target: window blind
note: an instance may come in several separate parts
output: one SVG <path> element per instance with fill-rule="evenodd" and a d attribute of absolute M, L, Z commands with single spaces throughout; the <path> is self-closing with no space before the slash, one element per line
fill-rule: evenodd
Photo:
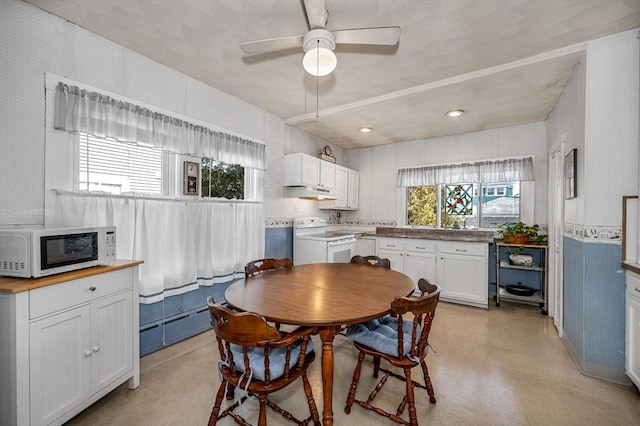
<path fill-rule="evenodd" d="M 96 190 L 119 194 L 130 192 L 137 192 L 158 195 L 162 195 L 162 150 L 141 145 L 136 145 L 100 138 L 84 133 L 79 133 L 79 181 L 81 190 Z"/>

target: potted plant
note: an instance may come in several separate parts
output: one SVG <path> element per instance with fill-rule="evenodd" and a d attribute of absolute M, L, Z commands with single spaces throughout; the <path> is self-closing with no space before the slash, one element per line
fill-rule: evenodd
<path fill-rule="evenodd" d="M 508 244 L 522 244 L 531 243 L 538 244 L 546 242 L 547 235 L 539 235 L 539 226 L 536 224 L 532 225 L 528 225 L 520 221 L 518 222 L 506 222 L 498 226 L 497 232 L 500 234 L 504 242 Z"/>
<path fill-rule="evenodd" d="M 498 232 L 501 236 L 504 243 L 511 244 L 542 244 L 546 242 L 548 236 L 539 234 L 539 228 L 538 224 L 528 225 L 520 221 L 518 222 L 507 222 L 498 226 Z M 531 255 L 522 255 L 520 254 L 524 248 L 522 245 L 517 247 L 506 247 L 509 254 L 509 263 L 521 266 L 532 266 L 533 258 Z"/>

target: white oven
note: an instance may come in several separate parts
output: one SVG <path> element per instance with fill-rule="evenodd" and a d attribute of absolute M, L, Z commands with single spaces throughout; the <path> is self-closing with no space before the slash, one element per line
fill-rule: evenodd
<path fill-rule="evenodd" d="M 355 235 L 346 232 L 326 231 L 327 224 L 325 219 L 316 217 L 297 218 L 294 227 L 294 253 L 293 264 L 298 265 L 313 263 L 349 263 L 355 249 L 356 240 Z"/>

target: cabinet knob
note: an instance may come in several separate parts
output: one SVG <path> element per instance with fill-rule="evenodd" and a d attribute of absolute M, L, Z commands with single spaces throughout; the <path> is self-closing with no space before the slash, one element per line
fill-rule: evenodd
<path fill-rule="evenodd" d="M 96 288 L 95 286 L 91 286 L 90 288 L 89 286 L 89 290 L 93 292 L 94 290 L 95 292 Z"/>
<path fill-rule="evenodd" d="M 100 350 L 100 346 L 98 345 L 96 345 L 92 347 L 92 351 L 95 352 L 99 352 Z"/>
<path fill-rule="evenodd" d="M 90 357 L 92 355 L 92 351 L 90 350 L 85 350 L 84 352 L 84 356 L 86 357 Z"/>
<path fill-rule="evenodd" d="M 638 287 L 636 287 L 635 290 L 636 292 L 640 292 L 640 288 Z"/>

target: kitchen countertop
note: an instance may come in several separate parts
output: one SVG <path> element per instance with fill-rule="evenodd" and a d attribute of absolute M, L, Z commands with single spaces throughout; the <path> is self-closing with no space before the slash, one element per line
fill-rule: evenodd
<path fill-rule="evenodd" d="M 31 290 L 68 281 L 86 277 L 120 269 L 131 267 L 142 264 L 144 261 L 130 260 L 117 260 L 107 266 L 97 266 L 38 278 L 23 278 L 0 276 L 0 293 L 7 293 L 12 294 Z"/>
<path fill-rule="evenodd" d="M 415 228 L 405 227 L 377 227 L 375 234 L 365 233 L 366 236 L 404 238 L 426 239 L 433 240 L 453 241 L 474 242 L 490 243 L 494 242 L 495 232 L 490 230 L 448 229 Z"/>

